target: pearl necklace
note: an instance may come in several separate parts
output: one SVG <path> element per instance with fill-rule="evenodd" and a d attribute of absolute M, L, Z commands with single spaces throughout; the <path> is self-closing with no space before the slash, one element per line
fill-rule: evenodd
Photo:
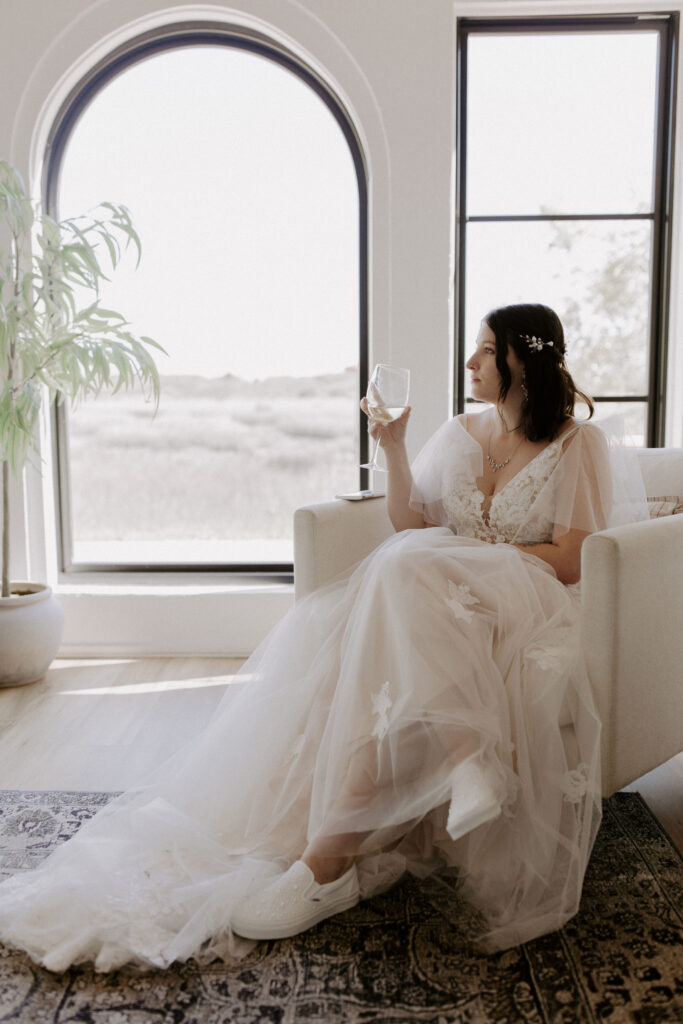
<path fill-rule="evenodd" d="M 492 427 L 489 434 L 486 458 L 487 462 L 493 473 L 497 472 L 508 465 L 512 458 L 520 447 L 524 440 L 523 436 L 513 451 L 503 461 L 499 463 L 495 461 L 491 454 L 491 449 Z"/>

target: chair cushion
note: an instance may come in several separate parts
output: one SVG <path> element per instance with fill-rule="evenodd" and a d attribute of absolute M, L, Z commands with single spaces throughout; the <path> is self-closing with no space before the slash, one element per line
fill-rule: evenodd
<path fill-rule="evenodd" d="M 675 448 L 646 448 L 638 450 L 638 457 L 648 496 L 663 495 L 683 495 L 683 448 Z"/>
<path fill-rule="evenodd" d="M 663 516 L 679 514 L 683 513 L 683 498 L 676 495 L 668 495 L 670 496 L 648 497 L 647 502 L 648 503 L 649 515 L 651 519 L 659 518 Z"/>

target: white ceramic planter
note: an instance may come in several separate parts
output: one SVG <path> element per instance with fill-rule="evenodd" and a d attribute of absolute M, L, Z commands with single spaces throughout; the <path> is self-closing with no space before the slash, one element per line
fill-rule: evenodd
<path fill-rule="evenodd" d="M 63 631 L 64 617 L 63 611 L 47 585 L 25 582 L 13 582 L 11 586 L 12 597 L 0 598 L 0 687 L 13 686 L 31 683 L 43 677 L 58 651 Z"/>

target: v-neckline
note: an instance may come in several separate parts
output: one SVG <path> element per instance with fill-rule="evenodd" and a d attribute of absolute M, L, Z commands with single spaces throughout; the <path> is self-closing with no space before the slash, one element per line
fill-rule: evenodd
<path fill-rule="evenodd" d="M 567 436 L 579 425 L 575 422 L 570 428 L 559 435 L 538 452 L 522 467 L 497 491 L 487 494 L 484 492 L 474 483 L 475 490 L 482 495 L 482 506 L 487 499 L 488 501 L 487 509 L 490 508 L 494 498 L 497 497 L 531 465 L 552 446 L 556 444 Z M 483 445 L 471 434 L 465 425 L 459 418 L 458 422 L 469 438 L 480 448 L 483 458 L 484 452 Z"/>

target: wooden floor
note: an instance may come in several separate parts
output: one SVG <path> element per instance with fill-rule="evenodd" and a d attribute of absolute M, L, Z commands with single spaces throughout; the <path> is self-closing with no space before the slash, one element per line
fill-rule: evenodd
<path fill-rule="evenodd" d="M 83 660 L 56 661 L 43 681 L 24 687 L 0 690 L 0 789 L 119 791 L 132 785 L 180 745 L 202 730 L 228 687 L 234 685 L 240 659 L 170 659 Z M 683 853 L 683 753 L 627 787 L 640 793 Z"/>

